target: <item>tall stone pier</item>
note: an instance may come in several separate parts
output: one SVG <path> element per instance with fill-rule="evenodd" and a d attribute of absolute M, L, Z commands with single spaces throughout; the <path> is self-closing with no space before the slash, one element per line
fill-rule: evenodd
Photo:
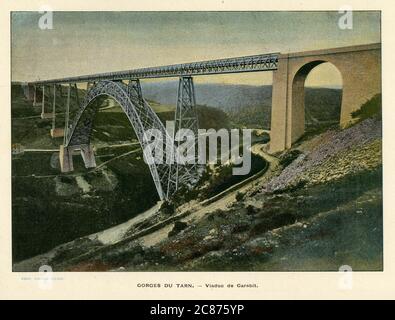
<path fill-rule="evenodd" d="M 95 168 L 96 166 L 95 158 L 93 149 L 92 145 L 67 146 L 61 145 L 59 153 L 59 157 L 61 172 L 65 173 L 70 172 L 74 170 L 73 163 L 73 155 L 80 153 L 84 162 L 85 168 Z"/>

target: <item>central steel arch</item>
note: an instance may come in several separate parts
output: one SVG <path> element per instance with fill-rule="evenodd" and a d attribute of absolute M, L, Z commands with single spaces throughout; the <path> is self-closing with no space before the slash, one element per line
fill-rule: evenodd
<path fill-rule="evenodd" d="M 173 140 L 156 114 L 142 96 L 140 82 L 137 80 L 130 80 L 128 84 L 118 81 L 101 80 L 90 87 L 75 117 L 72 125 L 68 126 L 66 131 L 64 147 L 72 149 L 90 145 L 90 142 L 94 118 L 99 108 L 99 104 L 94 101 L 101 96 L 108 96 L 116 100 L 127 116 L 135 132 L 139 142 L 144 150 L 150 141 L 146 134 L 147 130 L 155 129 L 160 131 L 163 144 L 164 159 L 167 159 L 166 151 L 174 153 L 174 145 Z M 159 196 L 161 200 L 169 198 L 176 190 L 177 186 L 170 177 L 171 171 L 171 164 L 166 163 L 160 164 L 155 163 L 152 153 L 149 152 L 144 154 Z"/>
<path fill-rule="evenodd" d="M 67 101 L 65 115 L 65 127 L 63 131 L 57 130 L 55 135 L 55 126 L 53 118 L 52 137 L 65 136 L 59 152 L 61 172 L 68 172 L 73 171 L 73 154 L 76 149 L 80 151 L 86 167 L 91 168 L 96 166 L 93 150 L 90 141 L 93 119 L 99 107 L 93 101 L 100 96 L 110 96 L 118 102 L 129 119 L 143 148 L 148 145 L 148 140 L 144 133 L 148 130 L 160 132 L 163 140 L 163 158 L 170 159 L 170 163 L 156 164 L 151 154 L 146 157 L 156 188 L 161 199 L 169 199 L 182 184 L 190 188 L 194 186 L 200 177 L 204 167 L 193 163 L 172 163 L 179 155 L 179 147 L 182 143 L 179 138 L 170 137 L 160 120 L 142 96 L 139 79 L 179 77 L 180 81 L 175 117 L 175 134 L 180 128 L 192 131 L 195 135 L 194 143 L 187 148 L 197 151 L 198 123 L 197 109 L 192 76 L 264 71 L 274 71 L 278 69 L 278 53 L 272 53 L 195 62 L 103 73 L 30 82 L 28 86 L 34 87 L 33 105 L 36 105 L 37 88 L 41 89 L 42 95 L 41 101 L 43 118 L 49 118 L 50 114 L 44 113 L 45 101 L 45 87 L 55 84 L 53 92 L 53 111 L 51 115 L 55 118 L 56 85 L 59 85 L 59 93 L 68 84 Z M 77 83 L 87 83 L 87 94 L 81 105 L 78 95 Z M 69 126 L 69 113 L 71 100 L 78 105 L 78 111 L 73 123 Z M 130 80 L 128 84 L 122 82 Z"/>

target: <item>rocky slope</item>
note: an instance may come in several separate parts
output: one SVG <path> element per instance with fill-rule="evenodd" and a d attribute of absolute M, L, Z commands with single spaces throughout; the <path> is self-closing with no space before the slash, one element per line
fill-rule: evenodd
<path fill-rule="evenodd" d="M 282 171 L 280 175 L 263 187 L 266 192 L 271 192 L 304 183 L 308 185 L 313 185 L 319 183 L 323 183 L 365 170 L 373 169 L 381 164 L 381 122 L 376 119 L 367 119 L 361 123 L 350 128 L 340 131 L 336 129 L 331 129 L 302 143 L 298 146 L 294 147 L 291 151 L 298 150 L 302 153 L 288 166 Z"/>

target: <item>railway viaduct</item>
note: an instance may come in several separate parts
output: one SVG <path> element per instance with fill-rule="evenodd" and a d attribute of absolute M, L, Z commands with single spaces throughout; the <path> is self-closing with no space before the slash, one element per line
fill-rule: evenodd
<path fill-rule="evenodd" d="M 187 128 L 196 133 L 199 126 L 195 108 L 196 104 L 193 80 L 194 76 L 234 73 L 272 71 L 273 75 L 270 141 L 269 152 L 274 153 L 280 152 L 288 148 L 303 135 L 305 128 L 304 95 L 306 78 L 312 69 L 322 63 L 329 62 L 338 69 L 342 77 L 342 96 L 340 125 L 345 128 L 352 120 L 351 113 L 359 109 L 362 104 L 376 94 L 381 92 L 381 43 L 370 44 L 284 54 L 274 53 L 180 64 L 72 77 L 31 82 L 24 86 L 25 94 L 36 106 L 38 102 L 42 107 L 42 118 L 50 118 L 55 115 L 56 91 L 68 87 L 65 129 L 53 128 L 52 133 L 64 136 L 64 142 L 60 149 L 60 157 L 62 172 L 73 171 L 72 156 L 74 151 L 79 150 L 87 167 L 95 167 L 95 160 L 90 140 L 93 119 L 98 110 L 94 100 L 100 96 L 110 96 L 118 102 L 128 117 L 142 146 L 147 144 L 144 131 L 150 129 L 157 129 L 167 134 L 162 123 L 144 98 L 140 85 L 140 79 L 172 77 L 179 78 L 178 96 L 175 117 L 176 130 Z M 160 198 L 165 199 L 170 197 L 177 189 L 180 181 L 187 182 L 196 181 L 196 167 L 158 165 L 152 164 L 150 170 Z M 69 125 L 68 114 L 73 91 L 76 96 L 75 102 L 79 110 L 73 121 Z M 86 83 L 86 97 L 80 102 L 78 96 L 77 84 Z M 49 103 L 53 103 L 53 113 L 46 113 L 44 106 Z M 48 100 L 51 87 L 53 95 L 52 101 L 45 101 L 47 92 Z M 169 150 L 174 147 L 173 140 Z"/>

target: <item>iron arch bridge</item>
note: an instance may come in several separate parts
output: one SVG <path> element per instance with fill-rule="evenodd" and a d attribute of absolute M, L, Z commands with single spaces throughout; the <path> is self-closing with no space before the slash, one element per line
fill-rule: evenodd
<path fill-rule="evenodd" d="M 101 95 L 109 95 L 119 102 L 136 132 L 139 140 L 143 147 L 145 143 L 143 129 L 150 128 L 165 132 L 163 126 L 142 95 L 139 80 L 151 78 L 179 77 L 179 84 L 174 133 L 181 129 L 193 130 L 197 138 L 198 123 L 192 76 L 263 71 L 273 71 L 270 153 L 276 153 L 291 147 L 293 142 L 297 141 L 304 132 L 304 82 L 309 71 L 318 63 L 325 61 L 334 64 L 343 76 L 343 83 L 340 125 L 344 127 L 353 121 L 351 115 L 365 102 L 376 94 L 381 92 L 381 43 L 361 45 L 282 54 L 274 53 L 170 65 L 55 79 L 31 82 L 24 85 L 25 95 L 36 105 L 41 105 L 43 118 L 52 119 L 51 136 L 64 136 L 64 143 L 60 149 L 61 171 L 72 171 L 72 150 L 79 149 L 87 167 L 95 167 L 95 160 L 89 137 L 92 129 L 92 119 L 96 110 L 92 104 L 94 99 Z M 182 184 L 192 185 L 198 180 L 198 165 L 181 165 L 176 162 L 175 164 L 149 166 L 161 199 L 169 199 Z M 55 121 L 56 91 L 64 89 L 68 84 L 65 129 L 56 128 Z M 68 117 L 72 91 L 75 95 L 73 102 L 77 103 L 79 112 L 70 126 Z M 79 103 L 77 83 L 87 83 L 87 95 L 82 104 Z M 45 106 L 49 104 L 44 93 L 52 89 L 53 94 L 52 98 L 52 113 L 45 112 Z M 175 152 L 178 143 L 173 139 L 166 142 L 170 152 Z M 126 85 L 123 81 L 129 81 Z"/>
<path fill-rule="evenodd" d="M 161 136 L 156 137 L 159 139 L 163 138 L 164 149 L 164 158 L 166 158 L 166 152 L 174 152 L 173 143 L 172 139 L 161 121 L 149 105 L 142 97 L 140 84 L 138 80 L 132 80 L 127 84 L 106 80 L 102 80 L 92 85 L 88 90 L 84 100 L 70 128 L 65 136 L 65 142 L 63 148 L 63 153 L 71 153 L 74 146 L 79 146 L 82 153 L 86 167 L 95 167 L 95 162 L 90 142 L 93 126 L 93 121 L 98 110 L 99 103 L 94 103 L 96 99 L 102 96 L 107 96 L 112 98 L 119 104 L 129 120 L 136 134 L 138 140 L 144 151 L 151 140 L 146 134 L 149 130 L 155 129 L 161 131 Z M 144 154 L 147 163 L 159 196 L 162 199 L 167 198 L 173 194 L 176 188 L 175 184 L 170 182 L 170 165 L 163 163 L 156 164 L 153 158 L 153 154 L 149 152 Z M 69 172 L 70 167 L 62 169 Z"/>
<path fill-rule="evenodd" d="M 147 130 L 153 129 L 158 130 L 163 138 L 163 158 L 174 158 L 177 151 L 177 141 L 174 140 L 174 136 L 170 136 L 163 124 L 144 98 L 141 90 L 140 79 L 152 78 L 179 77 L 178 97 L 175 115 L 175 124 L 174 133 L 181 129 L 190 129 L 197 136 L 199 125 L 196 109 L 196 101 L 192 76 L 247 72 L 268 71 L 277 70 L 278 54 L 274 53 L 214 60 L 122 71 L 32 82 L 27 84 L 25 92 L 29 99 L 33 100 L 33 105 L 41 105 L 42 109 L 41 118 L 52 119 L 52 125 L 51 136 L 56 137 L 63 136 L 64 141 L 60 148 L 59 158 L 62 172 L 73 171 L 73 155 L 74 151 L 80 151 L 86 168 L 96 167 L 91 138 L 94 118 L 99 106 L 94 101 L 102 96 L 108 96 L 117 101 L 128 118 L 143 149 L 148 145 L 150 139 L 146 135 Z M 201 172 L 196 160 L 194 164 L 167 163 L 155 163 L 152 152 L 144 153 L 145 159 L 148 165 L 160 199 L 167 200 L 178 190 L 181 185 L 192 186 L 198 181 Z M 67 98 L 64 129 L 55 127 L 56 104 L 56 91 L 62 95 L 65 87 L 67 87 Z M 80 102 L 76 83 L 87 83 L 85 98 Z M 70 104 L 77 103 L 78 111 L 72 122 L 69 120 Z M 52 112 L 46 112 L 46 108 L 52 96 Z M 192 148 L 197 149 L 197 140 Z"/>

